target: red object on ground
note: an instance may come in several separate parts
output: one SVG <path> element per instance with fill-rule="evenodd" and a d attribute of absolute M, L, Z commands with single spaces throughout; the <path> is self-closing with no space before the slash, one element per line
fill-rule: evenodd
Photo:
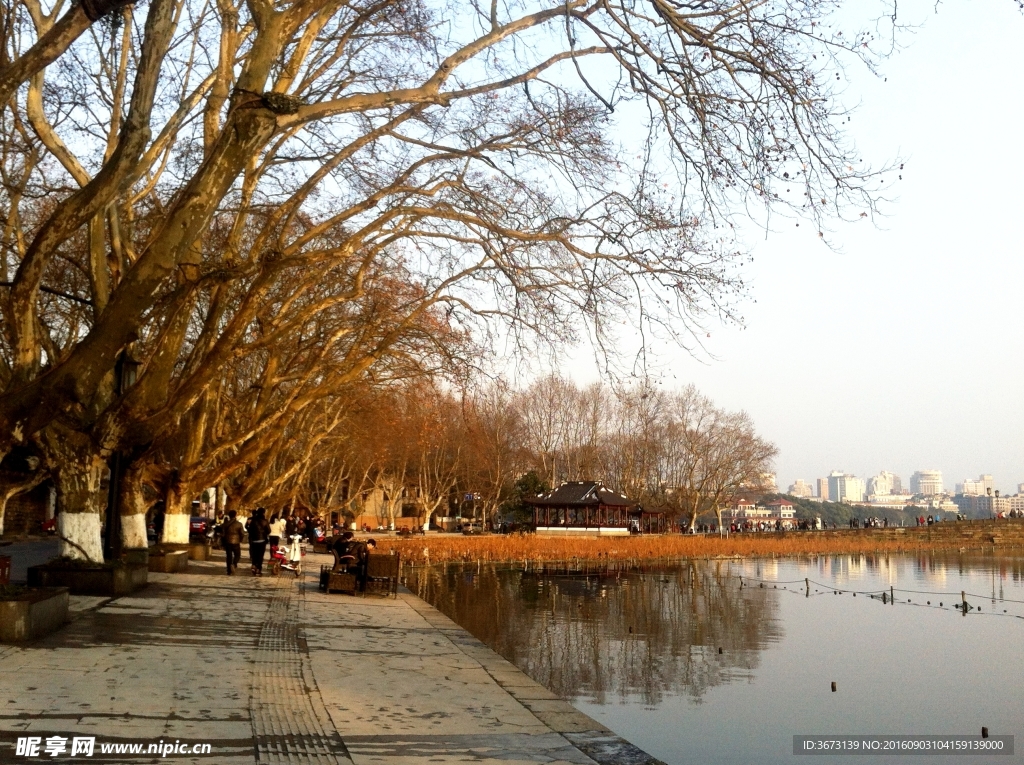
<path fill-rule="evenodd" d="M 11 557 L 7 556 L 0 556 L 0 585 L 6 585 L 10 583 L 11 563 Z"/>

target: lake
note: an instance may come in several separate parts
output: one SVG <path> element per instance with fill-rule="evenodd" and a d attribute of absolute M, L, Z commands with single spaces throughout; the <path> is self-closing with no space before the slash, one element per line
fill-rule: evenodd
<path fill-rule="evenodd" d="M 521 669 L 601 723 L 667 763 L 835 763 L 835 756 L 794 755 L 794 736 L 936 735 L 978 737 L 984 725 L 992 736 L 1015 735 L 1017 747 L 1013 755 L 859 755 L 855 763 L 1021 763 L 1024 734 L 1024 557 L 975 553 L 929 553 L 918 555 L 841 555 L 801 559 L 697 560 L 651 568 L 527 571 L 509 566 L 469 564 L 407 569 L 408 587 Z M 964 614 L 959 608 L 962 590 L 971 608 Z"/>

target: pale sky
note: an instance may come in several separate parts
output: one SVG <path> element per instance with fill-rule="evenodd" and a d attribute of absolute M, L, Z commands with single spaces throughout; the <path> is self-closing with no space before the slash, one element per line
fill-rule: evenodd
<path fill-rule="evenodd" d="M 849 102 L 862 104 L 849 127 L 862 155 L 877 166 L 899 155 L 906 166 L 885 220 L 833 226 L 836 251 L 822 245 L 808 224 L 767 235 L 753 229 L 747 238 L 756 260 L 745 272 L 752 289 L 742 309 L 747 328 L 712 327 L 707 348 L 718 358 L 699 361 L 664 346 L 658 348 L 666 367 L 665 386 L 693 383 L 722 406 L 749 411 L 761 434 L 779 445 L 778 478 L 783 491 L 796 477 L 812 482 L 838 468 L 866 478 L 884 469 L 898 473 L 906 484 L 917 469 L 941 469 L 947 490 L 965 478 L 991 472 L 999 489 L 1012 494 L 1024 478 L 1024 261 L 1021 257 L 1024 208 L 1024 16 L 1012 0 L 949 0 L 898 5 L 902 20 L 923 22 L 918 32 L 902 38 L 907 47 L 882 64 L 885 83 L 864 70 L 850 70 Z M 592 380 L 586 349 L 579 349 L 572 377 Z"/>

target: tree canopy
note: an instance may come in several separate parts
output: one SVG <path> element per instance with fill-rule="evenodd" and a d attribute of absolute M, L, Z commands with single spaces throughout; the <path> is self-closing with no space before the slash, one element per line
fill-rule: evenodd
<path fill-rule="evenodd" d="M 711 317 L 731 316 L 742 286 L 729 219 L 750 206 L 793 211 L 815 222 L 872 209 L 874 175 L 845 142 L 835 81 L 847 60 L 873 61 L 876 35 L 839 29 L 832 2 L 777 0 L 768 3 L 580 0 L 457 4 L 434 0 L 246 0 L 153 0 L 144 6 L 104 1 L 3 0 L 0 4 L 0 283 L 0 455 L 25 449 L 54 480 L 64 513 L 98 513 L 105 460 L 116 451 L 135 461 L 126 476 L 163 475 L 162 489 L 181 496 L 180 484 L 239 477 L 255 482 L 288 431 L 336 428 L 331 400 L 346 385 L 476 364 L 496 337 L 519 343 L 572 341 L 585 332 L 610 355 L 623 321 L 647 331 L 657 327 L 683 341 Z M 124 360 L 138 372 L 131 387 L 116 371 Z"/>

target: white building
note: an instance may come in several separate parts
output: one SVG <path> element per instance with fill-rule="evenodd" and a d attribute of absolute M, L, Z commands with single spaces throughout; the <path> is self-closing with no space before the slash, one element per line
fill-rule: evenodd
<path fill-rule="evenodd" d="M 865 498 L 865 485 L 862 480 L 851 474 L 847 474 L 841 471 L 833 471 L 828 478 L 829 499 L 834 502 L 862 502 Z"/>
<path fill-rule="evenodd" d="M 981 474 L 977 480 L 967 479 L 956 485 L 956 493 L 967 495 L 987 495 L 990 491 L 995 492 L 995 486 L 993 476 L 988 474 Z"/>
<path fill-rule="evenodd" d="M 902 483 L 900 477 L 889 471 L 881 471 L 879 474 L 869 479 L 867 483 L 867 495 L 882 496 L 902 493 Z"/>
<path fill-rule="evenodd" d="M 808 498 L 813 496 L 813 488 L 802 479 L 796 479 L 794 483 L 789 486 L 788 493 L 789 495 L 804 498 Z"/>
<path fill-rule="evenodd" d="M 915 472 L 910 479 L 910 489 L 913 494 L 918 494 L 929 496 L 943 493 L 943 484 L 941 471 L 935 470 L 925 470 Z"/>
<path fill-rule="evenodd" d="M 734 520 L 761 519 L 767 518 L 771 515 L 768 508 L 745 499 L 738 499 L 729 509 L 729 516 Z"/>
<path fill-rule="evenodd" d="M 777 519 L 788 520 L 794 519 L 795 515 L 795 509 L 793 504 L 787 500 L 783 499 L 777 499 L 768 503 L 767 507 L 770 512 L 770 516 Z"/>
<path fill-rule="evenodd" d="M 895 493 L 886 495 L 869 495 L 868 501 L 873 508 L 884 509 L 900 510 L 912 503 L 913 495 L 906 493 Z"/>

